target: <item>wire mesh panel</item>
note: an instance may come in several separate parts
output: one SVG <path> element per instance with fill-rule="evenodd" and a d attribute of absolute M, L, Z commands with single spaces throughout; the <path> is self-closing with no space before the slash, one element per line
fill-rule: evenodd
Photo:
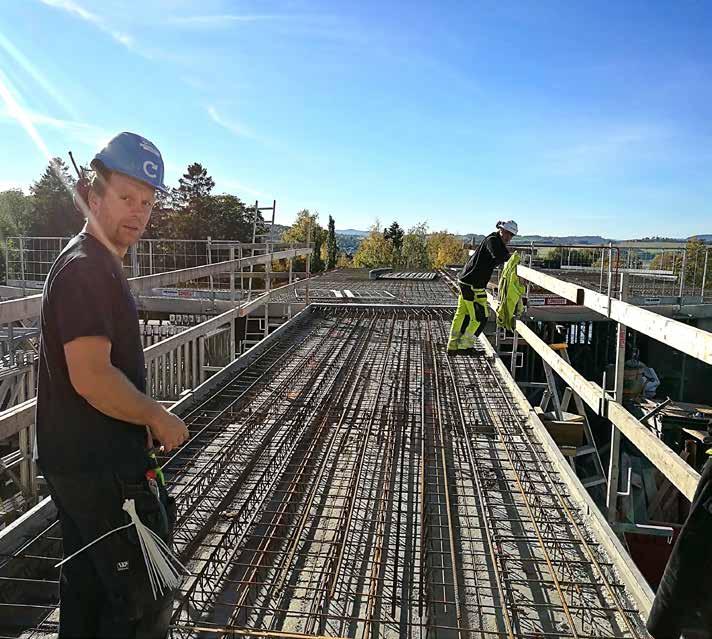
<path fill-rule="evenodd" d="M 326 301 L 356 303 L 403 304 L 423 305 L 434 304 L 455 304 L 455 298 L 452 290 L 443 278 L 427 278 L 369 279 L 368 269 L 341 269 L 334 272 L 328 272 L 308 282 L 301 282 L 289 289 L 282 291 L 277 290 L 272 293 L 271 301 L 287 303 L 292 302 L 306 302 L 308 297 L 310 302 Z"/>
<path fill-rule="evenodd" d="M 607 556 L 568 495 L 567 488 L 531 431 L 492 363 L 484 357 L 448 357 L 445 348 L 451 310 L 390 308 L 326 305 L 266 343 L 256 359 L 185 416 L 192 439 L 164 464 L 177 505 L 176 548 L 191 571 L 175 606 L 171 632 L 174 637 L 242 635 L 293 637 L 573 637 L 578 638 L 647 637 L 641 618 Z M 60 554 L 53 528 L 4 565 L 3 575 L 40 573 L 47 582 L 25 581 L 8 606 L 46 631 L 55 627 L 56 618 L 50 614 L 56 574 L 45 569 Z"/>

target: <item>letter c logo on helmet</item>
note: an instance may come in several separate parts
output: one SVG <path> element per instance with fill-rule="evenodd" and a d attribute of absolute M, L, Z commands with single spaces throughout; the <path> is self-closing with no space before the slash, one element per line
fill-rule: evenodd
<path fill-rule="evenodd" d="M 157 178 L 158 166 L 156 163 L 148 160 L 143 163 L 143 170 L 145 174 L 149 177 L 154 179 Z"/>

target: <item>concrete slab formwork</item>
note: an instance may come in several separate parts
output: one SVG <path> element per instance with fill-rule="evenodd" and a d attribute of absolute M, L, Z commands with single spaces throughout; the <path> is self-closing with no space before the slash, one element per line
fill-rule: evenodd
<path fill-rule="evenodd" d="M 177 551 L 194 575 L 186 580 L 173 615 L 172 636 L 389 637 L 647 637 L 640 611 L 650 606 L 650 593 L 612 539 L 594 525 L 583 501 L 572 493 L 572 475 L 562 472 L 549 443 L 531 425 L 526 405 L 484 341 L 474 355 L 449 357 L 444 350 L 452 308 L 353 305 L 311 306 L 174 406 L 190 427 L 191 441 L 163 462 L 178 508 Z M 58 528 L 52 524 L 3 563 L 1 591 L 4 633 L 23 631 L 17 619 L 38 629 L 24 631 L 27 638 L 55 628 L 56 576 L 50 567 L 62 553 Z"/>

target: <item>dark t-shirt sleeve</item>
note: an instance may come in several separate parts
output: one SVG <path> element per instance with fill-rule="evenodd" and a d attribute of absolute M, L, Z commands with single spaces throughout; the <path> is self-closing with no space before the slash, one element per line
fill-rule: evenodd
<path fill-rule="evenodd" d="M 80 337 L 91 336 L 105 336 L 112 342 L 114 338 L 111 293 L 114 284 L 111 273 L 106 272 L 91 265 L 88 260 L 79 259 L 71 262 L 58 273 L 51 285 L 50 301 L 60 340 L 63 345 Z"/>
<path fill-rule="evenodd" d="M 494 259 L 497 265 L 505 263 L 510 258 L 510 254 L 503 242 L 497 237 L 490 237 L 487 242 L 486 246 L 488 251 Z"/>

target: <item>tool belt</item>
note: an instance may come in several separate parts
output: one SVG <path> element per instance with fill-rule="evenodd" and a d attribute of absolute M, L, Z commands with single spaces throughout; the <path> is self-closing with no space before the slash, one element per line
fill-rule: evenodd
<path fill-rule="evenodd" d="M 462 288 L 465 287 L 470 290 L 476 299 L 482 299 L 487 300 L 486 290 L 483 288 L 476 288 L 458 279 L 458 285 L 462 292 Z"/>

